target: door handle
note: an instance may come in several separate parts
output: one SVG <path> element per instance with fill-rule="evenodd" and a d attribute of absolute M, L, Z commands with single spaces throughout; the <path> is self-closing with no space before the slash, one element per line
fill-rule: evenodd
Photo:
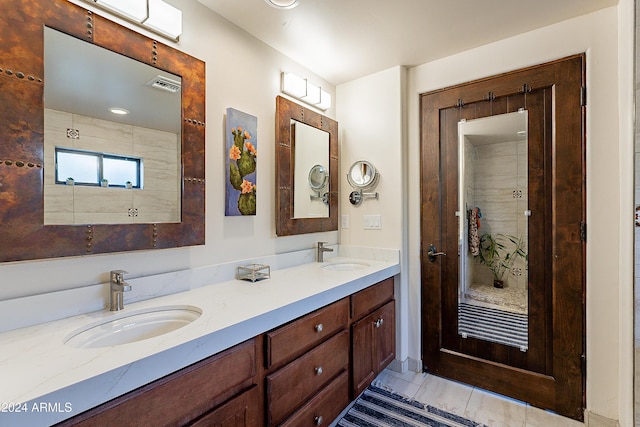
<path fill-rule="evenodd" d="M 427 253 L 429 262 L 434 262 L 438 256 L 446 256 L 446 253 L 442 252 L 438 252 L 435 246 L 436 245 L 431 244 Z"/>

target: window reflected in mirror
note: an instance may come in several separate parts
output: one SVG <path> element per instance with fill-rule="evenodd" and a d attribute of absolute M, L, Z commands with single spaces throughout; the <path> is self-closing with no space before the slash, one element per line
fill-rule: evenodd
<path fill-rule="evenodd" d="M 329 134 L 330 133 L 291 119 L 291 139 L 294 156 L 294 218 L 329 218 L 329 204 L 328 200 L 329 188 Z"/>
<path fill-rule="evenodd" d="M 153 223 L 176 223 L 181 221 L 181 128 L 181 77 L 158 69 L 52 29 L 45 26 L 44 162 L 44 225 Z M 136 191 L 121 191 L 130 188 Z"/>
<path fill-rule="evenodd" d="M 465 121 L 459 123 L 459 239 L 459 303 L 458 307 L 459 333 L 463 338 L 472 337 L 517 347 L 524 351 L 528 348 L 528 268 L 527 262 L 528 244 L 528 216 L 527 127 L 528 114 L 525 109 L 518 112 Z"/>
<path fill-rule="evenodd" d="M 74 150 L 56 147 L 55 152 L 55 162 L 56 184 L 73 185 L 103 186 L 129 188 L 142 188 L 140 177 L 142 169 L 142 159 L 138 158 L 93 152 Z"/>

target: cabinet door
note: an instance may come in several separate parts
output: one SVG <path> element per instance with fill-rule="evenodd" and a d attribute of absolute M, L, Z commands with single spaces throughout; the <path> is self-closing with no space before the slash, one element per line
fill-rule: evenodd
<path fill-rule="evenodd" d="M 375 348 L 374 347 L 374 324 L 376 312 L 374 312 L 352 325 L 352 364 L 353 394 L 352 398 L 354 399 L 372 382 L 376 375 L 376 365 L 374 361 Z"/>
<path fill-rule="evenodd" d="M 395 357 L 395 305 L 393 300 L 376 311 L 376 318 L 374 322 L 375 351 L 376 375 L 382 371 Z"/>
<path fill-rule="evenodd" d="M 357 397 L 393 359 L 395 355 L 395 310 L 394 301 L 391 301 L 352 325 L 352 360 L 353 398 Z"/>
<path fill-rule="evenodd" d="M 259 394 L 257 386 L 253 386 L 252 388 L 227 402 L 190 425 L 193 427 L 255 427 L 261 425 L 259 405 L 257 405 L 259 398 Z"/>

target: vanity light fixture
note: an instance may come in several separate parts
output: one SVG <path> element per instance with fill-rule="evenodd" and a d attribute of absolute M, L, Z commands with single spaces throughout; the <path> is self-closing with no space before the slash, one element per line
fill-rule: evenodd
<path fill-rule="evenodd" d="M 147 18 L 147 0 L 93 0 L 92 2 L 96 4 L 112 11 L 128 19 L 139 23 Z"/>
<path fill-rule="evenodd" d="M 182 32 L 182 11 L 162 0 L 84 0 L 85 2 L 94 4 L 102 8 L 139 25 L 149 30 L 173 40 L 178 40 Z"/>
<path fill-rule="evenodd" d="M 182 32 L 182 11 L 161 0 L 148 0 L 148 17 L 142 24 L 170 38 L 177 40 Z"/>
<path fill-rule="evenodd" d="M 330 94 L 322 89 L 321 87 L 308 82 L 308 80 L 300 77 L 292 73 L 282 72 L 281 87 L 282 92 L 310 105 L 311 105 L 324 111 L 325 110 L 331 107 L 332 98 Z"/>
<path fill-rule="evenodd" d="M 291 9 L 295 7 L 299 4 L 299 0 L 265 0 L 266 3 L 275 8 L 282 9 Z"/>

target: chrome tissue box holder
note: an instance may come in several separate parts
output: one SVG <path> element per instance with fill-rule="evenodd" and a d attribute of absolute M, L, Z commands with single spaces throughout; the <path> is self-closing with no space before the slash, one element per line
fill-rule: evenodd
<path fill-rule="evenodd" d="M 236 266 L 236 279 L 243 280 L 248 280 L 252 282 L 255 282 L 259 280 L 266 279 L 270 278 L 270 266 L 265 264 L 251 264 L 244 266 Z"/>

